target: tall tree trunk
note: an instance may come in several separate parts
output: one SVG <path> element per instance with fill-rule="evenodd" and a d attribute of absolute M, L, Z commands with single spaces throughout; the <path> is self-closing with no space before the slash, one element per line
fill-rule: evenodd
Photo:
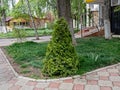
<path fill-rule="evenodd" d="M 14 5 L 15 1 L 13 0 L 12 1 L 12 6 L 14 9 Z"/>
<path fill-rule="evenodd" d="M 6 23 L 5 24 L 6 16 L 6 15 L 4 7 L 4 0 L 1 0 L 2 13 L 1 19 L 2 25 L 2 30 L 5 34 L 7 32 Z"/>
<path fill-rule="evenodd" d="M 74 36 L 73 23 L 71 13 L 71 7 L 70 0 L 57 0 L 57 4 L 58 16 L 59 18 L 64 17 L 68 23 L 70 32 L 72 37 L 72 41 L 73 45 L 76 45 L 77 44 Z"/>
<path fill-rule="evenodd" d="M 28 10 L 32 23 L 33 27 L 35 32 L 36 40 L 39 40 L 39 38 L 38 34 L 34 20 L 32 15 L 30 5 L 29 0 L 26 0 L 26 4 L 28 5 Z"/>
<path fill-rule="evenodd" d="M 111 32 L 110 19 L 110 0 L 104 0 L 104 27 L 105 35 L 105 39 L 111 39 L 112 37 L 111 36 Z"/>

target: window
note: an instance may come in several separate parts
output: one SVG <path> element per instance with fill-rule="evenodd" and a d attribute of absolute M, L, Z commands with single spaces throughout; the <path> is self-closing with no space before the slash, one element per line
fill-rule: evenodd
<path fill-rule="evenodd" d="M 113 6 L 120 5 L 120 0 L 111 0 L 111 5 Z"/>

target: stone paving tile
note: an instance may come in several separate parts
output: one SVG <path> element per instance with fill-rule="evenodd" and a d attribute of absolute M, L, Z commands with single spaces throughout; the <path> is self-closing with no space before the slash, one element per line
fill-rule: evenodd
<path fill-rule="evenodd" d="M 111 76 L 109 77 L 111 81 L 120 81 L 120 76 Z"/>
<path fill-rule="evenodd" d="M 89 85 L 97 85 L 98 83 L 98 81 L 96 80 L 88 80 L 87 83 Z"/>
<path fill-rule="evenodd" d="M 36 88 L 36 87 L 32 90 L 45 90 L 41 88 Z"/>
<path fill-rule="evenodd" d="M 10 87 L 9 90 L 20 90 L 21 86 L 18 85 L 14 85 Z"/>
<path fill-rule="evenodd" d="M 71 83 L 62 83 L 59 88 L 61 90 L 73 90 L 73 84 Z"/>
<path fill-rule="evenodd" d="M 84 85 L 80 84 L 75 84 L 73 90 L 84 90 Z"/>
<path fill-rule="evenodd" d="M 75 79 L 73 83 L 76 84 L 86 84 L 87 82 L 87 80 L 86 79 L 82 79 L 78 78 L 76 79 Z"/>
<path fill-rule="evenodd" d="M 88 80 L 99 80 L 99 76 L 97 75 L 93 75 L 95 74 L 91 75 L 87 75 L 86 78 Z"/>
<path fill-rule="evenodd" d="M 48 87 L 51 88 L 59 88 L 60 84 L 60 83 L 51 82 Z"/>
<path fill-rule="evenodd" d="M 0 90 L 8 90 L 8 87 L 7 87 L 3 85 L 1 87 L 0 85 Z"/>
<path fill-rule="evenodd" d="M 10 84 L 2 84 L 4 85 L 0 85 L 0 90 L 7 90 L 14 85 Z"/>
<path fill-rule="evenodd" d="M 4 84 L 10 81 L 14 76 L 14 74 L 10 68 L 9 64 L 7 63 L 6 58 L 3 54 L 1 48 L 0 51 L 0 63 L 1 61 L 0 66 L 0 85 Z"/>
<path fill-rule="evenodd" d="M 8 82 L 8 83 L 13 84 L 14 84 L 19 80 L 15 78 L 13 78 L 13 79 Z"/>
<path fill-rule="evenodd" d="M 120 70 L 120 65 L 118 65 L 117 64 L 116 69 Z"/>
<path fill-rule="evenodd" d="M 109 69 L 106 71 L 111 72 L 118 73 L 119 72 L 118 69 Z"/>
<path fill-rule="evenodd" d="M 61 90 L 63 89 L 53 88 L 45 88 L 45 90 Z"/>
<path fill-rule="evenodd" d="M 110 87 L 102 87 L 104 86 L 100 87 L 100 90 L 112 90 L 112 88 Z"/>
<path fill-rule="evenodd" d="M 23 87 L 19 90 L 33 90 L 34 88 L 34 86 L 31 86 L 26 85 L 22 86 Z"/>
<path fill-rule="evenodd" d="M 62 82 L 66 83 L 73 83 L 73 79 L 67 79 Z"/>
<path fill-rule="evenodd" d="M 35 81 L 28 81 L 26 84 L 26 85 L 31 86 L 36 86 L 37 84 L 37 82 Z"/>
<path fill-rule="evenodd" d="M 115 72 L 117 73 L 113 72 L 108 74 L 110 74 L 110 76 L 119 76 L 119 72 Z"/>
<path fill-rule="evenodd" d="M 114 81 L 113 84 L 115 86 L 120 87 L 120 81 Z"/>
<path fill-rule="evenodd" d="M 100 90 L 100 87 L 97 85 L 86 85 L 85 88 L 85 90 Z"/>
<path fill-rule="evenodd" d="M 22 86 L 27 84 L 30 84 L 32 86 L 30 83 L 28 83 L 28 80 L 21 79 L 17 80 L 18 81 L 14 84 L 17 85 L 18 85 Z"/>
<path fill-rule="evenodd" d="M 49 83 L 37 83 L 36 86 L 38 88 L 45 88 L 49 86 Z"/>
<path fill-rule="evenodd" d="M 82 78 L 80 79 L 86 79 L 86 75 L 84 75 L 80 77 Z"/>
<path fill-rule="evenodd" d="M 109 78 L 109 76 L 100 76 L 99 79 L 102 80 L 108 80 Z"/>
<path fill-rule="evenodd" d="M 120 65 L 113 66 L 108 68 L 104 68 L 98 71 L 96 71 L 86 75 L 72 79 L 65 79 L 67 80 L 60 79 L 59 81 L 51 82 L 43 82 L 45 83 L 38 81 L 34 81 L 22 78 L 16 78 L 14 74 L 10 67 L 6 61 L 6 59 L 3 54 L 0 48 L 0 90 L 120 90 Z"/>
<path fill-rule="evenodd" d="M 113 87 L 112 90 L 120 90 L 120 87 Z"/>
<path fill-rule="evenodd" d="M 111 81 L 99 80 L 98 83 L 99 86 L 111 86 L 112 88 L 112 82 Z"/>
<path fill-rule="evenodd" d="M 109 73 L 107 72 L 98 72 L 98 75 L 101 76 L 109 76 Z"/>

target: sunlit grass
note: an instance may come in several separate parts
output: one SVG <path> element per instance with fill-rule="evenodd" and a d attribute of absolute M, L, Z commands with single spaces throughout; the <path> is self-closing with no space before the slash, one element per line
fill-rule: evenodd
<path fill-rule="evenodd" d="M 41 29 L 36 31 L 38 32 L 39 36 L 42 36 L 51 35 L 52 31 L 51 29 Z M 13 32 L 10 32 L 6 33 L 0 33 L 0 38 L 15 38 L 15 37 Z M 31 37 L 35 36 L 35 31 L 32 29 L 28 30 L 30 29 L 26 29 L 25 31 L 26 33 L 26 37 Z"/>
<path fill-rule="evenodd" d="M 80 63 L 79 67 L 78 74 L 82 74 L 89 71 L 94 70 L 98 68 L 103 67 L 110 65 L 115 64 L 119 62 L 120 62 L 120 39 L 116 38 L 115 40 L 115 38 L 111 40 L 105 40 L 104 38 L 100 37 L 90 37 L 92 38 L 87 38 L 77 39 L 77 41 L 78 45 L 75 47 L 79 58 Z M 5 48 L 8 53 L 14 60 L 14 62 L 18 63 L 21 67 L 21 68 L 25 68 L 31 66 L 35 68 L 39 68 L 41 69 L 43 65 L 43 60 L 45 56 L 47 45 L 49 43 L 38 43 L 30 42 L 26 42 L 24 43 L 16 43 L 10 46 L 6 47 Z"/>

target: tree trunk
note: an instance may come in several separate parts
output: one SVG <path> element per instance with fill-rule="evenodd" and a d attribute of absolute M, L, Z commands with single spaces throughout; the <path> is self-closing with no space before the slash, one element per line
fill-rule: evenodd
<path fill-rule="evenodd" d="M 73 23 L 71 13 L 71 7 L 70 0 L 57 0 L 57 4 L 58 16 L 59 18 L 64 17 L 68 23 L 70 32 L 72 37 L 72 41 L 73 45 L 76 45 L 77 44 L 74 36 Z"/>
<path fill-rule="evenodd" d="M 29 0 L 26 0 L 26 4 L 28 5 L 28 10 L 32 23 L 33 27 L 35 32 L 36 40 L 39 40 L 38 32 L 37 31 L 35 23 L 33 19 L 33 17 L 31 11 Z"/>
<path fill-rule="evenodd" d="M 4 7 L 4 0 L 1 0 L 1 7 L 3 8 L 2 11 L 1 21 L 2 23 L 1 22 L 2 26 L 2 31 L 5 33 L 7 33 L 6 22 L 5 24 L 6 16 L 6 15 Z"/>
<path fill-rule="evenodd" d="M 12 6 L 14 9 L 14 5 L 15 1 L 13 0 L 12 1 Z"/>
<path fill-rule="evenodd" d="M 110 0 L 104 0 L 104 27 L 105 35 L 105 39 L 111 39 L 112 37 L 111 36 L 111 32 L 110 19 Z"/>

